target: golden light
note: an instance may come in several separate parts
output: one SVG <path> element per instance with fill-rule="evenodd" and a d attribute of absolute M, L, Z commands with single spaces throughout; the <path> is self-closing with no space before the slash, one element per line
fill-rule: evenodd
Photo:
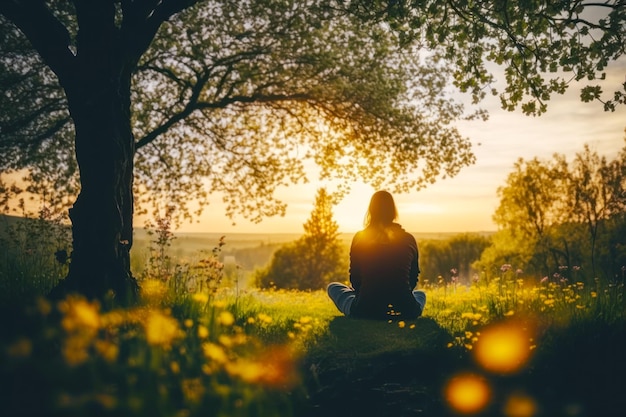
<path fill-rule="evenodd" d="M 491 396 L 491 391 L 489 386 L 485 379 L 478 375 L 469 373 L 465 374 L 460 374 L 452 378 L 446 385 L 444 390 L 446 402 L 456 411 L 463 414 L 474 414 L 484 409 L 489 403 Z"/>
<path fill-rule="evenodd" d="M 518 324 L 510 323 L 505 323 L 492 326 L 482 330 L 481 335 L 475 345 L 473 351 L 475 360 L 485 369 L 492 372 L 506 374 L 516 372 L 525 365 L 530 356 L 531 350 L 530 341 L 530 337 L 526 331 Z"/>
<path fill-rule="evenodd" d="M 532 417 L 536 415 L 537 411 L 537 407 L 536 403 L 533 398 L 527 395 L 521 393 L 517 393 L 510 396 L 506 401 L 504 405 L 503 411 L 503 415 L 507 417 Z"/>

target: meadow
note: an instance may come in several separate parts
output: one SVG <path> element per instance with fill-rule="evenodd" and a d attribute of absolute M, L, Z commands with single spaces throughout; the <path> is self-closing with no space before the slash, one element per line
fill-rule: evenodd
<path fill-rule="evenodd" d="M 420 282 L 429 299 L 423 316 L 414 321 L 392 320 L 385 322 L 357 321 L 341 317 L 323 291 L 260 290 L 240 282 L 244 272 L 240 269 L 227 270 L 222 254 L 229 245 L 219 240 L 213 249 L 202 253 L 183 269 L 174 256 L 161 271 L 149 258 L 139 276 L 143 294 L 139 305 L 122 308 L 110 300 L 95 303 L 75 295 L 54 303 L 42 296 L 52 284 L 41 278 L 24 285 L 30 290 L 6 295 L 18 287 L 3 285 L 0 354 L 0 405 L 4 415 L 102 416 L 417 416 L 498 415 L 510 417 L 622 415 L 626 402 L 622 392 L 626 386 L 624 279 L 586 284 L 564 271 L 559 276 L 539 281 L 503 264 L 500 276 L 487 281 L 476 280 L 464 285 L 425 278 Z M 52 277 L 54 273 L 41 271 L 36 277 Z"/>

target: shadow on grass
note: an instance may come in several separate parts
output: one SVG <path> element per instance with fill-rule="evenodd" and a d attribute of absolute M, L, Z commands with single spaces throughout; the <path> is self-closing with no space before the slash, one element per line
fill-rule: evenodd
<path fill-rule="evenodd" d="M 304 364 L 305 382 L 312 402 L 306 416 L 407 416 L 442 415 L 444 406 L 441 399 L 441 386 L 450 373 L 462 366 L 467 356 L 459 349 L 446 347 L 453 337 L 430 318 L 422 318 L 408 322 L 401 328 L 398 323 L 351 319 L 344 317 L 337 317 L 331 321 L 328 333 L 310 348 Z"/>

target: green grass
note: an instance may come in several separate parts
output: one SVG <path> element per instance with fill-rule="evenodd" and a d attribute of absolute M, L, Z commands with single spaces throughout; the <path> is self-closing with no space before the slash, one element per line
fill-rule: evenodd
<path fill-rule="evenodd" d="M 535 285 L 519 280 L 496 280 L 471 286 L 427 286 L 428 302 L 424 317 L 408 322 L 353 320 L 341 316 L 323 291 L 312 292 L 223 288 L 215 293 L 188 294 L 158 281 L 143 281 L 143 303 L 133 308 L 117 309 L 74 298 L 53 305 L 43 299 L 24 297 L 24 305 L 4 304 L 0 316 L 3 331 L 0 350 L 1 407 L 4 414 L 139 416 L 325 416 L 375 413 L 380 416 L 425 413 L 429 415 L 455 415 L 444 392 L 450 381 L 469 373 L 484 380 L 492 400 L 482 408 L 482 415 L 499 415 L 518 400 L 532 408 L 532 415 L 610 415 L 626 406 L 620 391 L 625 381 L 626 367 L 621 348 L 626 344 L 624 289 L 622 284 L 584 286 L 580 283 Z M 523 348 L 529 355 L 515 372 L 495 371 L 475 358 L 486 335 L 500 324 L 523 331 Z M 337 404 L 351 404 L 349 409 Z"/>

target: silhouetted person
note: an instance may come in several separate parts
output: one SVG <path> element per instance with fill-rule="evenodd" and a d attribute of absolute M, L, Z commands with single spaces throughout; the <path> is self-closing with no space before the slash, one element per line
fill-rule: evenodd
<path fill-rule="evenodd" d="M 419 273 L 417 244 L 415 238 L 394 221 L 398 216 L 396 207 L 392 195 L 385 191 L 377 191 L 371 198 L 365 221 L 365 228 L 357 233 L 353 238 L 350 251 L 350 277 L 351 287 L 335 282 L 329 284 L 327 290 L 330 297 L 341 312 L 349 317 L 373 319 L 413 319 L 421 316 L 426 300 L 426 294 L 422 291 L 415 290 Z"/>

